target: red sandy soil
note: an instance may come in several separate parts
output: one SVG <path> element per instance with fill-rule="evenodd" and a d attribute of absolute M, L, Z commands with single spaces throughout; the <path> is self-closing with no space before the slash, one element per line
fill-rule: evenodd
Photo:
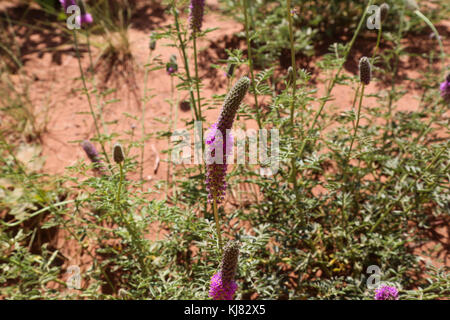
<path fill-rule="evenodd" d="M 28 51 L 22 58 L 25 62 L 23 72 L 33 81 L 30 88 L 30 97 L 36 107 L 36 114 L 48 115 L 46 130 L 42 133 L 43 155 L 46 161 L 42 171 L 51 174 L 62 174 L 67 173 L 65 168 L 74 164 L 81 159 L 87 159 L 79 144 L 73 142 L 91 138 L 96 134 L 92 118 L 88 113 L 89 109 L 86 97 L 80 93 L 81 84 L 77 59 L 71 42 L 63 43 L 58 52 L 48 49 L 38 33 L 29 37 L 35 40 L 35 47 Z M 112 124 L 108 126 L 108 131 L 120 134 L 116 140 L 129 138 L 126 133 L 135 126 L 134 139 L 139 140 L 141 136 L 140 122 L 124 116 L 125 112 L 140 119 L 142 111 L 142 97 L 144 82 L 144 66 L 147 62 L 149 52 L 148 45 L 150 32 L 164 27 L 173 22 L 172 17 L 157 8 L 143 7 L 138 18 L 131 24 L 128 33 L 133 59 L 134 72 L 127 74 L 132 81 L 125 81 L 125 77 L 113 76 L 109 86 L 117 85 L 118 90 L 106 99 L 119 98 L 121 101 L 107 105 L 104 110 L 105 121 Z M 218 70 L 211 68 L 211 63 L 220 64 L 219 59 L 226 59 L 225 48 L 238 47 L 245 48 L 244 43 L 239 41 L 233 41 L 235 34 L 242 31 L 242 26 L 232 20 L 221 15 L 216 1 L 208 1 L 208 12 L 205 16 L 204 29 L 220 27 L 199 42 L 200 54 L 200 76 L 203 84 L 202 97 L 208 100 L 215 94 L 225 94 L 228 79 Z M 168 126 L 155 120 L 169 117 L 170 112 L 171 78 L 163 69 L 150 72 L 148 85 L 149 93 L 155 96 L 146 104 L 145 127 L 147 133 L 155 133 L 160 130 L 166 130 Z M 151 182 L 157 180 L 166 178 L 167 166 L 163 160 L 168 156 L 161 152 L 167 147 L 167 141 L 151 138 L 145 145 L 144 177 Z M 90 263 L 90 258 L 85 254 L 80 254 L 80 247 L 60 234 L 55 241 L 55 247 L 63 249 L 62 253 L 69 259 L 64 266 L 77 265 L 86 268 Z M 448 223 L 434 229 L 438 238 L 435 242 L 429 242 L 417 249 L 417 253 L 438 243 L 442 246 L 439 253 L 434 255 L 433 261 L 438 265 L 443 265 L 434 258 L 445 259 L 444 264 L 450 266 L 447 256 L 449 243 Z M 327 107 L 338 112 L 351 108 L 354 92 L 350 86 L 338 86 L 334 89 L 335 99 Z M 165 63 L 173 53 L 177 56 L 179 67 L 184 66 L 177 48 L 167 47 L 168 41 L 160 40 L 153 55 L 159 55 Z M 418 105 L 418 88 L 408 87 L 408 94 L 397 103 L 399 110 L 414 110 Z M 355 73 L 356 61 L 363 55 L 370 55 L 372 51 L 365 52 L 356 48 L 354 60 L 344 72 Z M 176 128 L 184 128 L 184 120 L 191 120 L 191 112 L 178 110 L 179 118 Z M 402 61 L 407 68 L 406 76 L 413 77 L 419 76 L 421 72 L 408 61 Z M 218 106 L 204 112 L 208 125 L 217 118 L 219 111 Z M 82 60 L 86 74 L 89 64 L 89 56 L 84 50 Z M 155 175 L 153 170 L 157 154 L 162 158 L 158 171 Z M 175 93 L 178 100 L 189 99 L 188 92 Z M 365 93 L 373 93 L 380 89 L 377 85 L 370 85 Z M 101 37 L 92 36 L 91 41 L 94 46 L 103 41 Z M 422 51 L 432 44 L 432 40 L 423 39 Z M 450 23 L 440 25 L 441 30 L 447 30 L 443 34 L 449 34 Z M 324 85 L 319 80 L 317 84 L 320 95 L 324 92 Z M 443 36 L 447 52 L 450 46 L 448 39 Z M 98 50 L 93 48 L 94 61 L 98 55 Z M 238 75 L 245 74 L 246 70 L 238 70 Z M 137 155 L 140 151 L 136 149 L 130 154 Z M 253 99 L 248 99 L 248 104 L 253 105 Z M 369 98 L 366 103 L 369 108 L 371 103 Z M 43 115 L 37 121 L 45 121 Z M 58 31 L 56 37 L 60 37 L 62 32 Z M 195 69 L 191 64 L 191 73 Z M 405 44 L 412 41 L 406 39 Z"/>

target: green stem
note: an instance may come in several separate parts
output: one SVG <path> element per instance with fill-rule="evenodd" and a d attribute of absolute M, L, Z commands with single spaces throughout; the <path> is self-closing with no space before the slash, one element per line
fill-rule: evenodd
<path fill-rule="evenodd" d="M 120 178 L 119 181 L 117 194 L 116 199 L 116 204 L 119 209 L 120 206 L 120 202 L 119 204 L 121 191 L 123 180 L 123 167 L 122 163 L 119 163 L 120 174 Z"/>
<path fill-rule="evenodd" d="M 392 105 L 394 98 L 396 79 L 397 74 L 398 70 L 399 56 L 400 56 L 399 51 L 401 51 L 401 45 L 400 41 L 402 37 L 404 22 L 404 4 L 399 14 L 399 19 L 400 19 L 398 32 L 397 33 L 396 43 L 395 56 L 394 66 L 392 74 L 391 85 L 391 89 L 389 93 L 388 108 L 388 113 L 386 121 L 386 136 L 391 131 L 392 123 L 391 119 L 392 117 Z"/>
<path fill-rule="evenodd" d="M 432 30 L 439 44 L 440 49 L 441 53 L 442 69 L 442 73 L 445 73 L 445 54 L 444 47 L 440 38 L 439 34 L 437 30 L 431 21 L 424 15 L 418 10 L 415 10 L 414 13 L 424 21 Z"/>
<path fill-rule="evenodd" d="M 220 220 L 219 220 L 217 204 L 216 198 L 214 195 L 213 204 L 213 208 L 215 220 L 216 226 L 217 238 L 218 236 L 218 241 L 220 252 L 222 252 L 222 241 L 220 229 Z"/>
<path fill-rule="evenodd" d="M 127 217 L 123 214 L 122 209 L 120 205 L 120 199 L 121 191 L 123 183 L 124 175 L 123 168 L 123 164 L 119 162 L 119 167 L 120 175 L 116 199 L 116 210 L 119 212 L 121 219 L 125 224 L 126 229 L 130 235 L 133 246 L 134 247 L 139 250 L 137 255 L 139 263 L 143 272 L 145 276 L 148 275 L 148 270 L 146 265 L 143 259 L 142 260 L 142 255 L 145 251 L 141 244 L 137 233 L 134 227 L 134 219 L 130 222 Z"/>
<path fill-rule="evenodd" d="M 147 100 L 147 87 L 149 70 L 147 65 L 149 64 L 151 63 L 151 52 L 149 55 L 147 64 L 145 67 L 144 83 L 143 102 L 142 108 L 141 123 L 142 138 L 141 145 L 141 157 L 140 180 L 143 181 L 144 156 L 144 152 L 145 136 L 146 136 L 145 129 L 145 116 Z"/>
<path fill-rule="evenodd" d="M 367 8 L 371 6 L 374 0 L 370 0 L 360 20 L 356 30 L 348 46 L 344 55 L 344 58 L 340 65 L 336 74 L 332 80 L 327 88 L 325 99 L 323 99 L 318 111 L 315 116 L 311 125 L 307 132 L 307 137 L 311 134 L 315 127 L 327 101 L 337 81 L 339 75 L 342 70 L 345 63 L 351 50 L 360 31 L 364 21 L 367 14 Z M 306 144 L 308 140 L 304 139 L 302 144 L 299 150 L 298 158 L 302 158 Z"/>
<path fill-rule="evenodd" d="M 197 95 L 198 108 L 199 118 L 201 122 L 202 120 L 201 104 L 200 89 L 200 79 L 198 73 L 198 67 L 197 48 L 197 40 L 196 42 L 197 37 L 195 31 L 192 36 L 193 36 L 193 45 L 194 53 L 195 73 L 195 80 Z"/>
<path fill-rule="evenodd" d="M 371 60 L 371 65 L 373 65 L 376 54 L 379 48 L 380 43 L 381 39 L 382 31 L 382 25 L 380 22 L 380 28 L 378 30 L 377 40 L 376 44 Z"/>
<path fill-rule="evenodd" d="M 291 9 L 291 0 L 287 0 L 287 12 L 289 27 L 290 46 L 291 52 L 291 65 L 293 70 L 293 76 L 291 81 L 292 87 L 291 99 L 290 112 L 290 117 L 291 133 L 294 137 L 294 129 L 295 125 L 294 118 L 295 110 L 296 90 L 297 70 L 296 66 L 295 51 L 294 42 L 293 27 Z M 291 177 L 293 184 L 295 193 L 297 194 L 297 176 L 296 157 L 294 153 L 291 159 Z"/>
<path fill-rule="evenodd" d="M 173 4 L 173 9 L 175 21 L 175 25 L 179 42 L 180 44 L 180 48 L 182 53 L 185 69 L 187 79 L 189 83 L 189 90 L 191 102 L 191 105 L 194 111 L 195 115 L 195 120 L 200 121 L 199 115 L 197 109 L 195 101 L 194 93 L 192 87 L 192 83 L 193 83 L 192 79 L 190 75 L 188 60 L 186 49 L 184 41 L 181 36 L 182 33 L 180 29 L 179 19 L 177 9 L 175 8 L 175 4 Z"/>
<path fill-rule="evenodd" d="M 196 40 L 197 36 L 195 32 L 193 34 L 194 60 L 195 64 L 195 71 L 196 85 L 197 95 L 198 107 L 199 119 L 201 122 L 203 124 L 203 120 L 201 106 L 200 85 L 200 79 L 198 73 L 198 61 L 197 48 L 197 44 Z M 201 127 L 201 134 L 203 138 L 203 125 Z M 204 145 L 202 142 L 202 155 L 204 151 Z M 202 173 L 202 166 L 200 166 L 200 173 Z"/>
<path fill-rule="evenodd" d="M 258 126 L 261 130 L 262 126 L 260 112 L 258 104 L 258 101 L 254 78 L 254 70 L 252 54 L 251 40 L 250 40 L 248 20 L 248 0 L 242 0 L 243 2 L 243 7 L 245 23 L 245 28 L 246 38 L 248 50 L 248 57 L 251 79 L 251 84 L 254 95 L 255 104 L 256 112 Z"/>
<path fill-rule="evenodd" d="M 77 36 L 76 30 L 75 29 L 73 33 L 74 35 L 74 41 L 76 52 L 79 68 L 83 85 L 87 98 L 90 110 L 91 115 L 93 119 L 96 132 L 100 139 L 101 135 L 97 120 L 95 113 L 93 109 L 92 103 L 89 92 L 87 88 L 86 82 L 83 69 L 81 63 L 81 59 L 79 51 Z M 110 161 L 104 145 L 104 143 L 102 139 L 99 140 L 104 156 L 107 161 L 110 165 Z"/>
<path fill-rule="evenodd" d="M 351 153 L 355 139 L 357 135 L 357 131 L 359 126 L 361 109 L 363 97 L 364 97 L 365 84 L 363 82 L 362 86 L 360 98 L 358 108 L 356 122 L 354 130 L 354 134 L 353 134 L 349 150 L 347 156 L 347 163 L 348 163 L 350 159 Z"/>

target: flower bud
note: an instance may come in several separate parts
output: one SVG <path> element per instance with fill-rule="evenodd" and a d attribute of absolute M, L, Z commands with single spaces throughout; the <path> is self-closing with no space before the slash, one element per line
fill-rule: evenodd
<path fill-rule="evenodd" d="M 405 0 L 405 5 L 407 9 L 412 11 L 416 10 L 420 9 L 419 8 L 416 1 L 414 0 Z"/>
<path fill-rule="evenodd" d="M 360 80 L 363 84 L 367 85 L 370 83 L 371 79 L 371 65 L 369 59 L 366 57 L 362 57 L 359 62 L 359 72 Z"/>
<path fill-rule="evenodd" d="M 149 47 L 150 50 L 153 51 L 155 50 L 156 46 L 156 39 L 154 31 L 150 36 Z"/>
<path fill-rule="evenodd" d="M 232 63 L 228 63 L 227 68 L 226 75 L 229 79 L 230 78 L 233 76 L 236 65 L 237 64 Z"/>
<path fill-rule="evenodd" d="M 235 241 L 230 241 L 223 247 L 223 254 L 221 264 L 221 268 L 222 279 L 225 281 L 231 281 L 235 279 L 237 269 L 239 253 L 239 242 Z"/>
<path fill-rule="evenodd" d="M 114 161 L 118 164 L 124 161 L 125 158 L 123 149 L 121 144 L 119 143 L 115 143 L 113 147 L 113 157 Z"/>

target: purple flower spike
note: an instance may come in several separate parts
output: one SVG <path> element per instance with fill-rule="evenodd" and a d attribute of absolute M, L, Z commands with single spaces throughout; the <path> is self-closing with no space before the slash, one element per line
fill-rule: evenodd
<path fill-rule="evenodd" d="M 235 241 L 229 241 L 224 247 L 220 267 L 220 271 L 213 275 L 211 279 L 209 294 L 209 297 L 215 300 L 233 300 L 236 291 L 238 287 L 237 283 L 235 281 L 236 272 L 237 272 L 239 252 L 239 242 Z"/>
<path fill-rule="evenodd" d="M 202 23 L 204 12 L 205 0 L 191 0 L 190 5 L 190 12 L 189 17 L 190 27 L 193 32 L 200 32 L 202 27 Z"/>
<path fill-rule="evenodd" d="M 87 156 L 93 164 L 94 165 L 94 169 L 101 173 L 103 176 L 105 173 L 105 169 L 102 164 L 99 154 L 94 145 L 88 140 L 84 140 L 81 144 L 81 146 L 85 152 Z"/>
<path fill-rule="evenodd" d="M 375 295 L 374 299 L 377 300 L 398 300 L 398 291 L 395 287 L 384 285 L 382 285 L 382 286 L 375 290 Z"/>
<path fill-rule="evenodd" d="M 234 295 L 238 287 L 237 283 L 234 281 L 223 281 L 222 276 L 220 272 L 214 274 L 211 280 L 209 293 L 209 297 L 215 300 L 233 300 Z"/>
<path fill-rule="evenodd" d="M 214 123 L 208 131 L 209 133 L 206 138 L 206 151 L 207 149 L 206 158 L 207 167 L 206 178 L 206 185 L 208 192 L 208 200 L 211 201 L 215 198 L 218 204 L 222 201 L 225 195 L 226 189 L 227 158 L 232 152 L 233 142 L 233 138 L 228 129 L 225 133 L 226 138 L 224 142 L 222 131 L 218 129 L 218 124 Z"/>
<path fill-rule="evenodd" d="M 445 101 L 450 102 L 450 74 L 446 77 L 445 81 L 440 84 L 440 91 L 441 96 Z"/>
<path fill-rule="evenodd" d="M 226 188 L 227 156 L 231 154 L 233 146 L 233 138 L 230 132 L 238 109 L 250 85 L 250 80 L 246 77 L 242 77 L 235 84 L 226 97 L 217 123 L 213 124 L 206 138 L 206 185 L 208 193 L 208 199 L 210 202 L 215 199 L 218 204 L 224 199 Z"/>

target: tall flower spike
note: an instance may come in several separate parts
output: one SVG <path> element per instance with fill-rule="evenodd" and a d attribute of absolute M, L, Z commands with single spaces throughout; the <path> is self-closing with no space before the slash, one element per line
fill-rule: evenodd
<path fill-rule="evenodd" d="M 123 149 L 120 143 L 116 143 L 113 148 L 113 157 L 114 161 L 118 164 L 124 161 L 125 158 Z"/>
<path fill-rule="evenodd" d="M 202 27 L 202 23 L 204 12 L 205 0 L 191 0 L 190 3 L 190 12 L 189 17 L 190 27 L 193 32 L 200 32 Z"/>
<path fill-rule="evenodd" d="M 229 241 L 225 246 L 223 250 L 223 254 L 220 269 L 222 276 L 223 281 L 231 281 L 235 279 L 237 269 L 239 253 L 239 241 Z"/>
<path fill-rule="evenodd" d="M 238 287 L 235 281 L 235 277 L 238 263 L 239 249 L 239 243 L 236 241 L 230 241 L 224 248 L 220 269 L 221 270 L 212 276 L 210 286 L 209 297 L 215 300 L 232 300 L 236 291 Z"/>
<path fill-rule="evenodd" d="M 359 62 L 359 71 L 360 81 L 366 85 L 367 85 L 370 83 L 371 79 L 371 65 L 369 59 L 366 57 L 362 57 Z"/>
<path fill-rule="evenodd" d="M 207 165 L 206 176 L 206 187 L 208 191 L 208 201 L 216 200 L 218 204 L 222 201 L 225 194 L 226 188 L 227 156 L 231 153 L 233 144 L 233 138 L 229 132 L 231 128 L 238 109 L 250 85 L 250 81 L 248 77 L 241 77 L 232 88 L 226 97 L 217 123 L 212 125 L 206 138 L 206 161 Z"/>
<path fill-rule="evenodd" d="M 240 105 L 242 101 L 250 86 L 250 79 L 245 76 L 240 78 L 232 88 L 226 97 L 219 117 L 218 123 L 218 127 L 221 131 L 225 132 L 226 129 L 231 129 L 235 116 Z"/>

